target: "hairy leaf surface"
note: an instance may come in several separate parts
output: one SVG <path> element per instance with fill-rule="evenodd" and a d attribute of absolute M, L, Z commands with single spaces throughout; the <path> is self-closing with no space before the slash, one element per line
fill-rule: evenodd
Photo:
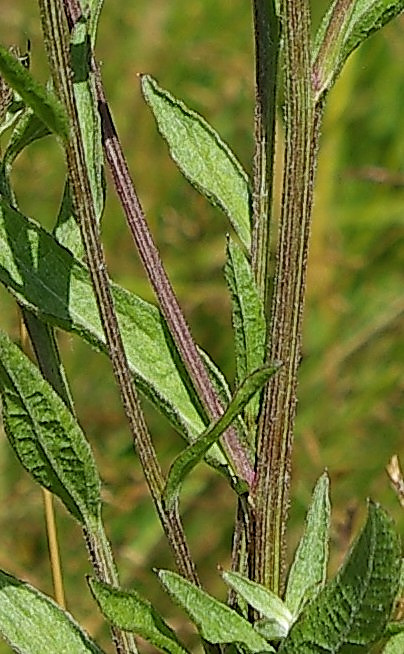
<path fill-rule="evenodd" d="M 325 582 L 328 562 L 328 545 L 331 509 L 329 495 L 329 481 L 328 474 L 324 473 L 318 481 L 314 490 L 311 504 L 306 517 L 306 525 L 304 533 L 297 548 L 294 559 L 289 572 L 285 598 L 285 602 L 294 617 L 297 617 L 305 603 L 321 590 Z"/>
<path fill-rule="evenodd" d="M 232 317 L 235 339 L 235 347 L 237 382 L 241 384 L 241 381 L 264 363 L 266 335 L 266 324 L 263 307 L 256 286 L 250 263 L 242 250 L 233 240 L 229 238 L 227 248 L 227 260 L 225 268 L 226 279 L 231 293 L 232 301 Z M 256 395 L 247 406 L 245 410 L 245 418 L 250 434 L 253 434 L 259 409 L 259 395 Z"/>
<path fill-rule="evenodd" d="M 160 650 L 174 654 L 186 654 L 187 650 L 179 643 L 175 633 L 164 621 L 151 604 L 140 597 L 137 592 L 118 589 L 90 577 L 88 581 L 92 592 L 106 618 L 113 624 L 121 629 L 136 633 Z"/>
<path fill-rule="evenodd" d="M 291 629 L 279 650 L 283 654 L 318 654 L 326 652 L 332 654 L 344 654 L 368 652 L 371 645 L 381 638 L 391 613 L 394 600 L 398 591 L 400 564 L 400 552 L 399 539 L 394 530 L 390 520 L 380 507 L 370 503 L 367 522 L 340 571 L 307 606 Z"/>
<path fill-rule="evenodd" d="M 187 179 L 214 205 L 218 206 L 226 213 L 244 246 L 249 251 L 251 238 L 250 231 L 250 198 L 249 181 L 247 175 L 232 152 L 208 123 L 199 115 L 159 86 L 153 78 L 147 75 L 142 75 L 141 80 L 143 94 L 155 117 L 159 131 L 168 144 L 171 156 Z"/>
<path fill-rule="evenodd" d="M 261 616 L 265 616 L 267 619 L 258 622 L 255 626 L 266 638 L 280 638 L 286 636 L 292 622 L 292 615 L 284 602 L 273 592 L 261 585 L 235 572 L 223 572 L 222 575 L 225 582 L 239 594 L 243 597 L 246 602 L 258 612 Z"/>
<path fill-rule="evenodd" d="M 218 441 L 220 437 L 240 413 L 251 398 L 278 370 L 280 366 L 268 366 L 259 369 L 246 378 L 237 390 L 229 405 L 220 418 L 212 423 L 201 435 L 198 439 L 177 456 L 170 469 L 164 494 L 165 500 L 170 507 L 174 504 L 179 492 L 180 487 L 184 479 L 205 455 L 214 443 Z"/>
<path fill-rule="evenodd" d="M 28 69 L 7 49 L 0 45 L 0 72 L 10 87 L 17 92 L 27 106 L 29 106 L 43 122 L 49 130 L 57 134 L 64 140 L 68 140 L 69 130 L 69 125 L 67 116 L 63 107 L 54 94 L 43 87 L 36 81 Z"/>
<path fill-rule="evenodd" d="M 274 652 L 273 648 L 255 631 L 251 624 L 237 613 L 228 607 L 177 574 L 169 571 L 161 570 L 158 574 L 161 581 L 169 593 L 186 612 L 197 627 L 202 637 L 210 643 L 239 643 L 246 647 L 252 652 Z"/>
<path fill-rule="evenodd" d="M 69 613 L 63 610 L 52 600 L 31 586 L 0 570 L 0 631 L 3 637 L 15 651 L 24 654 L 102 654 L 102 650 L 98 647 L 75 621 Z"/>
<path fill-rule="evenodd" d="M 68 510 L 82 523 L 94 528 L 99 521 L 101 504 L 100 495 L 100 480 L 90 448 L 78 424 L 62 400 L 42 376 L 37 368 L 28 358 L 4 333 L 0 331 L 0 384 L 2 400 L 3 418 L 6 432 L 12 446 L 25 469 L 43 486 L 60 497 Z"/>
<path fill-rule="evenodd" d="M 348 0 L 344 2 L 340 0 L 334 0 L 321 23 L 316 36 L 313 53 L 313 80 L 317 98 L 330 89 L 348 57 L 363 41 L 390 21 L 404 10 L 404 0 Z"/>

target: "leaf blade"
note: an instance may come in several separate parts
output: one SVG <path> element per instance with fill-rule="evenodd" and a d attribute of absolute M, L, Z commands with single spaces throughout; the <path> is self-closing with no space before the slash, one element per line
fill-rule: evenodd
<path fill-rule="evenodd" d="M 93 527 L 99 522 L 101 509 L 100 484 L 97 469 L 89 445 L 75 420 L 63 401 L 41 375 L 38 369 L 18 347 L 9 339 L 5 333 L 0 331 L 0 386 L 4 425 L 9 441 L 25 469 L 43 486 L 60 497 L 68 510 L 81 523 Z"/>
<path fill-rule="evenodd" d="M 141 84 L 143 95 L 154 115 L 159 131 L 168 144 L 171 156 L 187 179 L 214 205 L 219 206 L 226 214 L 248 252 L 251 244 L 250 223 L 250 194 L 248 177 L 232 152 L 208 123 L 199 115 L 159 86 L 150 75 L 141 75 Z"/>
<path fill-rule="evenodd" d="M 227 248 L 227 259 L 225 267 L 225 277 L 230 290 L 232 301 L 232 319 L 235 338 L 235 347 L 237 382 L 241 384 L 241 380 L 258 368 L 263 365 L 265 357 L 266 324 L 263 306 L 258 293 L 250 264 L 242 250 L 232 239 L 228 237 Z M 254 434 L 254 428 L 259 409 L 259 397 L 257 394 L 245 408 L 245 417 L 251 440 Z"/>
<path fill-rule="evenodd" d="M 370 504 L 367 522 L 336 577 L 324 587 L 316 597 L 303 611 L 279 649 L 282 654 L 306 654 L 327 651 L 331 654 L 368 651 L 370 646 L 382 636 L 390 614 L 398 590 L 400 563 L 400 549 L 398 537 L 395 533 L 391 521 L 378 506 Z"/>
<path fill-rule="evenodd" d="M 273 648 L 254 630 L 251 624 L 234 611 L 175 573 L 165 570 L 159 570 L 158 575 L 160 580 L 171 596 L 187 613 L 196 625 L 204 639 L 214 644 L 227 643 L 241 643 L 253 652 L 274 652 Z"/>
<path fill-rule="evenodd" d="M 325 15 L 316 34 L 313 52 L 313 77 L 317 100 L 331 88 L 350 54 L 367 38 L 380 29 L 404 10 L 404 0 L 334 0 Z"/>
<path fill-rule="evenodd" d="M 292 614 L 296 617 L 300 612 L 302 607 L 324 584 L 326 579 L 328 559 L 328 540 L 331 512 L 331 508 L 329 496 L 329 478 L 326 472 L 319 479 L 314 489 L 311 503 L 306 518 L 306 527 L 295 554 L 289 573 L 285 596 L 285 602 Z"/>
<path fill-rule="evenodd" d="M 10 87 L 14 89 L 20 96 L 27 106 L 29 106 L 43 122 L 49 130 L 61 137 L 66 142 L 69 137 L 69 122 L 67 116 L 63 107 L 54 94 L 48 91 L 37 82 L 27 68 L 7 49 L 0 45 L 0 72 Z"/>
<path fill-rule="evenodd" d="M 251 398 L 279 369 L 279 364 L 260 368 L 247 377 L 237 390 L 228 406 L 220 418 L 212 423 L 201 435 L 198 439 L 179 454 L 174 461 L 170 468 L 164 492 L 164 500 L 170 508 L 174 505 L 183 480 L 206 454 L 211 447 L 231 424 Z"/>
<path fill-rule="evenodd" d="M 49 598 L 31 586 L 0 570 L 0 630 L 3 636 L 13 649 L 21 654 L 53 654 L 57 652 L 61 654 L 102 654 L 102 650 L 95 643 L 74 620 L 71 615 L 64 611 Z"/>
<path fill-rule="evenodd" d="M 223 572 L 222 577 L 227 584 L 243 597 L 246 602 L 263 616 L 267 618 L 266 625 L 267 629 L 269 620 L 279 629 L 277 631 L 278 637 L 284 637 L 288 633 L 292 620 L 292 615 L 284 602 L 274 593 L 260 584 L 256 583 L 240 574 L 235 572 Z"/>
<path fill-rule="evenodd" d="M 115 588 L 94 578 L 89 578 L 88 582 L 91 590 L 105 617 L 113 624 L 123 630 L 136 633 L 159 649 L 172 654 L 187 654 L 187 650 L 179 643 L 175 633 L 165 622 L 149 602 L 142 599 L 135 590 L 127 591 Z"/>

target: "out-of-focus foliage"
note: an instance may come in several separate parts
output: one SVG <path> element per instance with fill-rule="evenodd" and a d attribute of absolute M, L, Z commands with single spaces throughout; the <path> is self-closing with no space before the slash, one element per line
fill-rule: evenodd
<path fill-rule="evenodd" d="M 400 321 L 403 315 L 402 278 L 404 183 L 404 81 L 402 67 L 404 56 L 404 20 L 402 16 L 355 52 L 331 93 L 326 111 L 316 186 L 294 460 L 290 542 L 292 550 L 303 528 L 303 518 L 316 477 L 328 466 L 332 484 L 333 517 L 334 565 L 339 562 L 357 521 L 357 508 L 368 495 L 379 502 L 398 520 L 401 511 L 383 470 L 392 454 L 402 448 Z M 249 171 L 252 167 L 253 64 L 250 6 L 245 1 L 139 0 L 135 3 L 106 2 L 100 25 L 98 50 L 107 92 L 140 197 L 169 272 L 198 342 L 207 350 L 231 380 L 235 374 L 230 301 L 224 278 L 226 218 L 188 185 L 169 158 L 166 147 L 141 96 L 137 73 L 150 73 L 165 87 L 207 118 Z M 107 361 L 78 340 L 61 335 L 61 343 L 80 421 L 92 444 L 104 481 L 105 518 L 126 585 L 136 578 L 139 591 L 162 607 L 161 592 L 151 572 L 152 566 L 172 567 L 137 464 Z M 40 494 L 15 459 L 3 437 L 0 441 L 0 566 L 51 594 Z M 185 524 L 207 590 L 224 599 L 226 589 L 212 572 L 217 563 L 228 565 L 234 501 L 224 482 L 204 466 L 186 481 Z M 21 208 L 47 227 L 53 225 L 63 190 L 63 158 L 56 144 L 47 139 L 28 148 L 17 163 L 13 179 Z M 58 514 L 69 607 L 103 647 L 101 617 L 96 614 L 82 575 L 90 570 L 77 527 L 61 508 Z M 103 230 L 111 273 L 116 281 L 150 300 L 151 295 L 113 193 L 109 188 Z M 25 48 L 27 37 L 32 41 L 32 71 L 45 83 L 47 75 L 35 3 L 0 0 L 0 42 Z M 150 427 L 166 469 L 182 445 L 164 420 L 147 408 Z M 0 326 L 17 335 L 16 311 L 4 289 L 0 289 Z M 192 643 L 192 634 L 181 631 L 178 614 L 171 614 L 186 643 Z M 317 21 L 321 3 L 312 3 Z M 278 142 L 283 140 L 280 114 Z M 0 654 L 10 651 L 1 643 Z M 167 604 L 167 617 L 175 610 Z"/>

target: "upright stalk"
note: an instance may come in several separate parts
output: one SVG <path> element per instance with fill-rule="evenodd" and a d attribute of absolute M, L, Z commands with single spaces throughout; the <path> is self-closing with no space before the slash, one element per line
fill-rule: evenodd
<path fill-rule="evenodd" d="M 266 314 L 268 314 L 269 278 L 270 237 L 273 184 L 273 176 L 275 145 L 275 130 L 278 60 L 279 48 L 279 21 L 276 14 L 273 0 L 253 0 L 254 33 L 255 39 L 255 99 L 254 138 L 255 142 L 253 184 L 253 220 L 252 243 L 252 266 L 258 290 L 261 296 Z"/>
<path fill-rule="evenodd" d="M 288 510 L 292 443 L 296 402 L 297 374 L 300 357 L 300 348 L 312 200 L 312 190 L 318 134 L 319 113 L 315 112 L 312 92 L 309 43 L 310 21 L 308 0 L 283 0 L 281 7 L 281 20 L 284 43 L 284 53 L 286 141 L 284 159 L 283 194 L 281 211 L 268 349 L 268 359 L 283 361 L 283 368 L 270 380 L 265 393 L 260 419 L 257 449 L 257 476 L 254 496 L 254 534 L 253 538 L 254 578 L 280 595 L 282 590 L 285 553 L 285 529 Z"/>
<path fill-rule="evenodd" d="M 140 406 L 137 394 L 132 382 L 113 303 L 103 250 L 101 245 L 88 176 L 73 91 L 71 70 L 67 43 L 68 39 L 62 0 L 39 0 L 44 37 L 56 91 L 66 108 L 71 123 L 71 136 L 65 147 L 68 170 L 69 181 L 72 192 L 75 214 L 79 223 L 108 349 L 114 372 L 119 388 L 125 412 L 130 426 L 136 449 L 142 465 L 149 488 L 180 572 L 189 579 L 198 583 L 195 569 L 187 545 L 177 509 L 168 512 L 163 505 L 162 496 L 164 481 L 156 455 Z"/>

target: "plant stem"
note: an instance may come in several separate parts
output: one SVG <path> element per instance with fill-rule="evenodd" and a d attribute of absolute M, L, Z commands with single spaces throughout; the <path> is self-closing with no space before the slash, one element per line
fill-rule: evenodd
<path fill-rule="evenodd" d="M 43 375 L 70 408 L 71 400 L 62 365 L 60 360 L 53 328 L 45 324 L 28 310 L 20 307 L 20 321 L 21 343 L 24 351 L 29 355 L 33 349 L 40 369 Z M 42 487 L 42 494 L 44 507 L 46 530 L 48 541 L 50 565 L 52 574 L 55 600 L 62 608 L 66 608 L 66 604 L 60 555 L 55 516 L 55 511 L 52 492 Z"/>
<path fill-rule="evenodd" d="M 52 573 L 55 600 L 62 608 L 66 608 L 66 604 L 61 566 L 60 557 L 59 546 L 57 534 L 53 496 L 51 492 L 44 488 L 42 488 L 45 516 L 46 527 L 48 542 L 50 562 Z"/>
<path fill-rule="evenodd" d="M 222 416 L 223 407 L 214 388 L 190 331 L 162 262 L 160 255 L 151 234 L 133 184 L 130 174 L 109 109 L 102 84 L 99 68 L 93 56 L 92 58 L 92 68 L 95 78 L 96 91 L 103 131 L 104 149 L 118 195 L 125 213 L 129 227 L 145 270 L 159 302 L 160 308 L 191 381 L 208 417 L 208 422 Z M 236 475 L 251 485 L 254 479 L 254 470 L 248 455 L 234 428 L 230 427 L 223 436 L 222 443 L 228 459 Z M 77 0 L 64 0 L 67 16 L 73 26 L 82 14 Z"/>
<path fill-rule="evenodd" d="M 275 10 L 273 0 L 253 0 L 254 29 L 255 39 L 255 111 L 254 122 L 255 142 L 253 188 L 253 222 L 252 245 L 252 266 L 258 290 L 262 299 L 266 314 L 268 314 L 269 281 L 270 235 L 273 186 L 273 175 L 275 144 L 275 130 L 278 62 L 279 46 L 279 22 Z"/>
<path fill-rule="evenodd" d="M 102 124 L 105 154 L 112 174 L 118 196 L 121 202 L 130 229 L 146 272 L 157 297 L 163 315 L 179 353 L 195 389 L 211 421 L 219 418 L 223 412 L 223 407 L 214 388 L 190 331 L 162 262 L 159 252 L 153 240 L 132 182 L 127 164 L 107 104 L 98 70 L 95 73 L 97 93 Z M 235 429 L 230 427 L 222 438 L 222 443 L 228 459 L 236 475 L 251 485 L 254 477 L 254 471 L 246 451 L 240 441 Z"/>
<path fill-rule="evenodd" d="M 100 239 L 86 166 L 83 146 L 74 99 L 68 48 L 68 34 L 65 22 L 62 0 L 39 0 L 44 37 L 56 92 L 66 108 L 71 124 L 71 138 L 65 146 L 69 180 L 75 212 L 81 231 L 91 276 L 110 357 L 137 452 L 142 465 L 147 482 L 161 521 L 174 554 L 178 568 L 183 575 L 198 584 L 195 568 L 188 549 L 177 509 L 169 514 L 165 510 L 161 499 L 164 483 L 162 474 L 150 436 L 141 409 L 137 394 L 132 382 L 113 303 L 102 245 Z"/>
<path fill-rule="evenodd" d="M 310 22 L 308 0 L 283 0 L 281 16 L 285 48 L 285 103 L 286 137 L 282 204 L 268 350 L 268 360 L 281 360 L 284 366 L 268 383 L 261 412 L 257 448 L 257 479 L 255 491 L 255 527 L 253 550 L 255 580 L 265 585 L 278 594 L 282 592 L 285 552 L 285 529 L 288 510 L 292 443 L 296 402 L 297 374 L 300 357 L 300 347 L 312 199 L 312 191 L 321 109 L 315 111 L 312 93 L 309 44 Z"/>

